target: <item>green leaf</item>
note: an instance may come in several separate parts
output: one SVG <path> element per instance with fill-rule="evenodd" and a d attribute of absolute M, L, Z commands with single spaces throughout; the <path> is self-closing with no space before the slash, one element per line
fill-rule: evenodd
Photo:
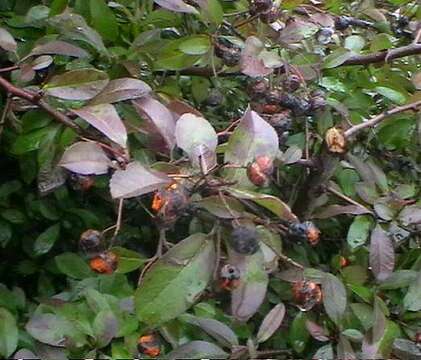
<path fill-rule="evenodd" d="M 416 123 L 414 119 L 408 118 L 399 118 L 391 120 L 384 124 L 378 132 L 378 136 L 382 144 L 386 146 L 388 150 L 397 150 L 402 149 L 410 144 L 412 135 L 416 127 Z"/>
<path fill-rule="evenodd" d="M 61 273 L 73 278 L 78 279 L 84 279 L 93 276 L 93 274 L 86 262 L 80 257 L 76 253 L 65 252 L 55 257 L 55 261 L 57 266 Z"/>
<path fill-rule="evenodd" d="M 11 150 L 13 154 L 20 155 L 31 151 L 38 150 L 43 140 L 50 139 L 54 138 L 57 134 L 61 127 L 55 124 L 31 132 L 22 134 L 18 136 L 12 146 Z"/>
<path fill-rule="evenodd" d="M 116 272 L 119 273 L 126 273 L 131 272 L 139 268 L 143 264 L 144 264 L 147 258 L 142 257 L 138 252 L 121 247 L 114 247 L 111 249 L 118 257 L 118 266 Z"/>
<path fill-rule="evenodd" d="M 379 94 L 387 98 L 393 102 L 401 105 L 405 103 L 407 99 L 405 95 L 398 91 L 388 87 L 379 86 L 374 89 L 378 94 Z"/>
<path fill-rule="evenodd" d="M 348 231 L 347 237 L 347 241 L 351 248 L 351 249 L 355 249 L 360 246 L 364 245 L 368 238 L 371 226 L 372 226 L 372 221 L 370 217 L 365 215 L 356 216 Z"/>
<path fill-rule="evenodd" d="M 324 278 L 322 282 L 323 296 L 323 302 L 325 310 L 329 317 L 337 324 L 339 324 L 346 309 L 347 301 L 347 297 L 346 290 L 343 284 L 337 277 L 330 273 L 326 273 Z"/>
<path fill-rule="evenodd" d="M 281 200 L 277 197 L 269 195 L 262 194 L 246 190 L 242 190 L 234 188 L 226 188 L 227 192 L 231 194 L 235 198 L 250 200 L 263 207 L 267 209 L 282 219 L 295 222 L 298 218 L 292 212 L 288 205 Z"/>
<path fill-rule="evenodd" d="M 364 48 L 365 44 L 365 40 L 362 36 L 356 35 L 352 35 L 347 37 L 346 36 L 344 47 L 349 50 L 356 52 L 358 52 Z"/>
<path fill-rule="evenodd" d="M 389 35 L 384 33 L 383 33 L 375 35 L 371 40 L 370 43 L 370 51 L 375 52 L 377 51 L 389 49 L 393 47 L 393 44 L 391 40 Z"/>
<path fill-rule="evenodd" d="M 0 308 L 0 354 L 3 358 L 7 358 L 12 355 L 15 350 L 17 346 L 18 340 L 18 331 L 15 318 L 9 311 L 4 308 Z"/>
<path fill-rule="evenodd" d="M 111 341 L 118 333 L 118 320 L 114 314 L 111 310 L 101 310 L 96 316 L 93 323 L 93 329 L 97 347 L 102 348 L 108 345 Z"/>
<path fill-rule="evenodd" d="M 41 234 L 39 235 L 35 241 L 34 246 L 34 251 L 36 255 L 41 255 L 46 253 L 51 249 L 58 238 L 60 233 L 60 224 L 56 224 L 51 226 Z"/>
<path fill-rule="evenodd" d="M 89 100 L 94 97 L 102 91 L 108 83 L 109 79 L 107 73 L 94 69 L 76 69 L 53 77 L 44 87 L 44 89 L 48 95 L 67 100 Z"/>
<path fill-rule="evenodd" d="M 202 55 L 208 52 L 210 48 L 211 42 L 210 44 L 210 39 L 208 36 L 204 35 L 195 35 L 197 36 L 192 36 L 185 38 L 181 39 L 184 40 L 180 43 L 179 48 L 182 52 L 188 55 Z"/>
<path fill-rule="evenodd" d="M 203 8 L 203 11 L 209 19 L 210 21 L 216 25 L 220 25 L 223 21 L 223 17 L 224 13 L 223 8 L 219 0 L 207 0 L 206 7 Z"/>
<path fill-rule="evenodd" d="M 119 29 L 117 21 L 115 16 L 104 0 L 89 0 L 90 7 L 91 21 L 93 26 L 105 40 L 114 41 L 118 38 L 119 33 Z"/>
<path fill-rule="evenodd" d="M 0 220 L 0 247 L 4 247 L 3 248 L 8 244 L 12 237 L 12 229 L 11 225 L 7 222 L 2 220 Z"/>
<path fill-rule="evenodd" d="M 138 319 L 151 327 L 155 327 L 178 316 L 189 308 L 206 287 L 212 276 L 215 259 L 215 252 L 213 243 L 209 240 L 205 234 L 196 233 L 180 242 L 172 248 L 152 266 L 150 270 L 146 274 L 135 294 L 135 305 Z"/>
<path fill-rule="evenodd" d="M 205 332 L 214 338 L 223 346 L 230 348 L 233 346 L 238 345 L 238 339 L 235 333 L 226 325 L 218 320 L 206 318 L 199 317 L 188 314 L 185 314 L 179 317 L 179 319 L 185 322 L 196 326 L 200 328 Z"/>
<path fill-rule="evenodd" d="M 351 57 L 353 56 L 353 52 L 343 48 L 338 48 L 340 49 L 335 50 L 324 59 L 323 68 L 326 69 L 334 68 L 341 65 L 347 60 Z"/>
<path fill-rule="evenodd" d="M 403 300 L 403 305 L 406 310 L 411 311 L 420 311 L 421 309 L 421 272 L 419 272 L 417 277 L 411 284 L 406 295 L 405 296 Z"/>
<path fill-rule="evenodd" d="M 303 312 L 298 312 L 293 320 L 288 334 L 288 338 L 289 342 L 297 354 L 301 354 L 304 350 L 308 341 L 310 340 L 310 334 L 309 334 L 306 326 L 307 314 Z"/>

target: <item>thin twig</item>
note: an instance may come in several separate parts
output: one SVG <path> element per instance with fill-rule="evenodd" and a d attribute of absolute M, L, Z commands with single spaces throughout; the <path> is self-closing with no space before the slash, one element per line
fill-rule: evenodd
<path fill-rule="evenodd" d="M 233 25 L 233 27 L 238 28 L 243 26 L 253 21 L 259 17 L 260 15 L 261 14 L 256 14 L 238 23 Z"/>
<path fill-rule="evenodd" d="M 2 134 L 4 127 L 5 122 L 11 107 L 12 102 L 12 98 L 10 94 L 11 93 L 8 93 L 1 117 L 0 122 L 0 135 Z"/>
<path fill-rule="evenodd" d="M 81 128 L 67 116 L 52 107 L 46 102 L 42 100 L 40 95 L 31 93 L 23 89 L 17 87 L 12 84 L 8 81 L 2 77 L 0 77 L 0 87 L 4 88 L 7 92 L 13 95 L 26 100 L 33 104 L 38 106 L 57 120 L 57 121 L 74 130 L 79 134 L 83 131 Z"/>
<path fill-rule="evenodd" d="M 234 222 L 237 224 L 235 225 L 239 225 L 238 216 L 234 214 L 234 213 L 227 202 L 225 198 L 225 196 L 221 190 L 219 188 L 218 193 L 219 197 L 224 205 L 225 206 L 232 217 Z"/>
<path fill-rule="evenodd" d="M 213 279 L 216 280 L 217 280 L 220 261 L 221 251 L 221 228 L 218 224 L 217 226 L 216 233 L 216 240 L 215 244 L 216 250 L 216 255 L 215 266 L 213 275 Z"/>
<path fill-rule="evenodd" d="M 329 192 L 340 198 L 345 201 L 349 203 L 358 207 L 360 207 L 369 213 L 373 214 L 371 213 L 374 213 L 363 205 L 359 203 L 351 198 L 343 194 L 332 187 L 328 186 L 327 185 L 326 190 Z"/>
<path fill-rule="evenodd" d="M 12 66 L 4 68 L 0 68 L 0 73 L 10 72 L 18 69 L 20 67 L 18 66 L 14 65 L 16 66 Z"/>
<path fill-rule="evenodd" d="M 304 270 L 304 266 L 295 261 L 287 256 L 283 254 L 277 254 L 277 255 L 280 259 L 280 260 L 284 261 L 284 262 L 289 264 L 302 270 Z"/>
<path fill-rule="evenodd" d="M 363 129 L 370 128 L 374 127 L 388 117 L 402 112 L 411 110 L 416 112 L 421 106 L 421 100 L 408 104 L 396 107 L 390 110 L 388 110 L 378 115 L 367 121 L 353 126 L 344 132 L 344 136 L 348 139 Z"/>

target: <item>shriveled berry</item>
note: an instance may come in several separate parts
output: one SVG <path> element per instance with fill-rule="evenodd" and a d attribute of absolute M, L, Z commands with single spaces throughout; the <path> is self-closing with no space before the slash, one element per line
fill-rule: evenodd
<path fill-rule="evenodd" d="M 334 33 L 334 31 L 332 28 L 326 27 L 328 28 L 323 28 L 319 30 L 316 36 L 317 36 L 317 40 L 320 44 L 325 45 L 329 44 L 332 40 L 332 37 Z"/>
<path fill-rule="evenodd" d="M 280 10 L 276 7 L 272 7 L 272 8 L 265 12 L 261 13 L 260 18 L 261 21 L 266 24 L 270 24 L 275 22 L 276 21 L 277 21 L 280 16 Z"/>
<path fill-rule="evenodd" d="M 350 18 L 346 16 L 340 16 L 335 19 L 335 28 L 338 30 L 344 30 L 348 28 L 350 26 L 351 22 L 351 18 Z"/>
<path fill-rule="evenodd" d="M 94 271 L 98 273 L 105 274 L 111 274 L 117 269 L 118 263 L 118 257 L 114 252 L 110 251 L 106 251 L 95 257 L 90 260 L 89 264 L 91 269 Z"/>
<path fill-rule="evenodd" d="M 294 74 L 291 74 L 291 75 L 287 77 L 283 83 L 283 87 L 285 91 L 289 92 L 293 92 L 295 91 L 300 87 L 301 83 L 301 79 L 298 75 Z"/>
<path fill-rule="evenodd" d="M 138 338 L 137 346 L 138 350 L 139 353 L 142 354 L 147 355 L 151 357 L 155 357 L 159 356 L 161 352 L 160 347 L 160 342 L 158 338 L 155 334 L 147 334 L 149 335 L 144 335 Z"/>
<path fill-rule="evenodd" d="M 156 219 L 161 225 L 165 227 L 169 227 L 173 225 L 177 219 L 186 209 L 189 203 L 189 198 L 187 194 L 186 189 L 180 184 L 175 182 L 170 185 L 164 189 L 157 191 L 154 195 L 152 202 L 151 208 L 157 215 Z"/>
<path fill-rule="evenodd" d="M 214 45 L 214 50 L 215 56 L 222 59 L 225 65 L 229 66 L 233 66 L 239 63 L 241 56 L 241 48 L 237 45 L 223 37 L 218 37 Z"/>
<path fill-rule="evenodd" d="M 342 154 L 346 152 L 347 148 L 347 142 L 342 129 L 334 127 L 332 127 L 326 131 L 325 138 L 326 145 L 328 150 L 333 153 Z"/>
<path fill-rule="evenodd" d="M 249 11 L 251 15 L 254 15 L 269 11 L 272 7 L 273 5 L 273 1 L 271 0 L 253 0 L 250 6 L 250 7 Z"/>
<path fill-rule="evenodd" d="M 271 158 L 267 156 L 258 156 L 253 163 L 250 164 L 247 169 L 247 175 L 249 179 L 254 185 L 259 186 L 264 186 L 269 183 L 270 177 L 273 172 L 273 162 Z"/>
<path fill-rule="evenodd" d="M 302 223 L 296 223 L 290 224 L 288 232 L 291 237 L 299 239 L 308 241 L 309 244 L 313 246 L 319 242 L 320 238 L 320 231 L 311 221 L 307 221 Z"/>
<path fill-rule="evenodd" d="M 72 187 L 75 191 L 86 191 L 90 190 L 95 183 L 95 179 L 94 176 L 88 175 L 84 175 L 73 173 L 70 176 L 70 183 Z"/>
<path fill-rule="evenodd" d="M 320 285 L 310 281 L 305 280 L 303 281 L 299 281 L 294 283 L 292 289 L 294 299 L 297 306 L 303 311 L 308 311 L 312 309 L 316 305 L 321 303 L 322 299 L 322 293 Z"/>
<path fill-rule="evenodd" d="M 80 248 L 85 254 L 90 255 L 94 255 L 102 251 L 103 251 L 102 247 L 102 233 L 97 230 L 91 229 L 87 230 L 81 234 L 79 242 L 79 246 Z"/>
<path fill-rule="evenodd" d="M 208 97 L 206 101 L 207 105 L 214 107 L 221 105 L 224 99 L 224 95 L 222 94 L 220 90 L 216 89 L 212 89 L 210 92 Z"/>
<path fill-rule="evenodd" d="M 235 251 L 240 254 L 247 255 L 251 255 L 257 252 L 259 248 L 258 239 L 258 233 L 255 227 L 250 225 L 241 225 L 234 228 L 232 232 L 230 237 L 228 238 L 228 242 L 231 248 Z"/>
<path fill-rule="evenodd" d="M 247 92 L 249 96 L 253 97 L 261 95 L 267 92 L 267 91 L 269 87 L 268 81 L 266 79 L 260 78 L 250 82 L 247 87 Z"/>

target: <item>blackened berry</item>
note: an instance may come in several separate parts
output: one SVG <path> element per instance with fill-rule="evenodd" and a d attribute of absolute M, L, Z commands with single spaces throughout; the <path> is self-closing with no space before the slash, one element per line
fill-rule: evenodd
<path fill-rule="evenodd" d="M 258 232 L 254 226 L 247 226 L 241 225 L 243 226 L 238 226 L 231 231 L 231 235 L 228 239 L 229 244 L 233 250 L 240 254 L 247 255 L 251 255 L 257 252 L 259 248 L 258 237 Z"/>

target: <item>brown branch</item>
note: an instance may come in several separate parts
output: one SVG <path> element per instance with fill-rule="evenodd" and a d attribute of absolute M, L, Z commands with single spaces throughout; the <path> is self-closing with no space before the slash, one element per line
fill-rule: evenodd
<path fill-rule="evenodd" d="M 413 55 L 421 54 L 421 44 L 416 44 L 414 43 L 409 45 L 400 47 L 386 51 L 377 52 L 372 54 L 362 55 L 355 55 L 346 60 L 342 65 L 364 65 L 374 63 L 389 62 L 395 59 L 401 58 L 406 56 Z"/>
<path fill-rule="evenodd" d="M 24 99 L 33 104 L 38 106 L 54 118 L 59 122 L 70 128 L 74 129 L 79 135 L 83 130 L 67 116 L 59 111 L 50 106 L 47 102 L 41 99 L 39 94 L 34 94 L 18 87 L 17 87 L 2 77 L 0 77 L 0 86 L 8 93 L 14 96 Z"/>
<path fill-rule="evenodd" d="M 416 112 L 421 106 L 421 100 L 408 104 L 396 107 L 390 110 L 388 110 L 378 115 L 367 121 L 353 126 L 344 132 L 344 137 L 349 138 L 365 128 L 374 127 L 388 117 L 402 112 L 411 110 Z"/>

